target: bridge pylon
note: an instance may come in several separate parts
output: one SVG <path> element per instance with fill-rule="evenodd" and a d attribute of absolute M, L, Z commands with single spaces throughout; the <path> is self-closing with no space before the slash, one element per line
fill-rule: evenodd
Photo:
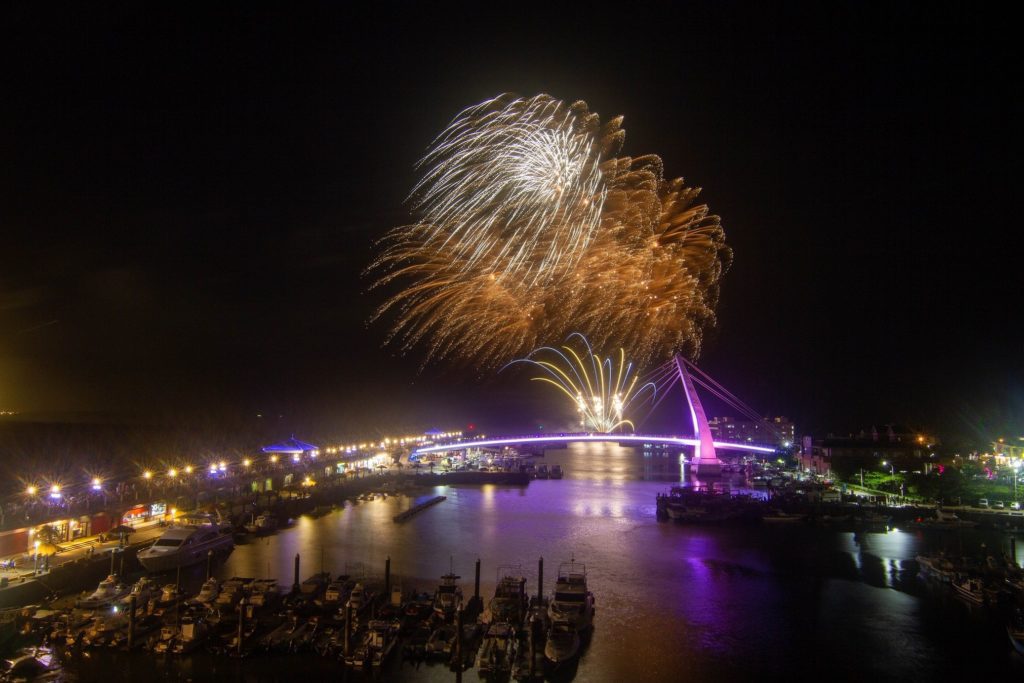
<path fill-rule="evenodd" d="M 720 474 L 722 463 L 717 457 L 713 439 L 705 413 L 685 363 L 681 356 L 675 355 L 675 362 L 685 393 L 696 439 L 695 454 L 691 464 L 695 474 L 716 476 Z"/>

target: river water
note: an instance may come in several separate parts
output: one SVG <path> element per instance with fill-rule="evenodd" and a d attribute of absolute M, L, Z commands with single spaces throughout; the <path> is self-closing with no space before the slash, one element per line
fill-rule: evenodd
<path fill-rule="evenodd" d="M 405 587 L 431 591 L 451 565 L 462 578 L 466 597 L 472 593 L 474 561 L 482 558 L 482 595 L 492 595 L 498 565 L 521 564 L 535 593 L 538 557 L 545 558 L 545 592 L 550 592 L 558 564 L 573 558 L 585 564 L 597 607 L 593 636 L 581 659 L 575 680 L 585 682 L 768 680 L 977 680 L 985 675 L 1020 679 L 1024 664 L 1012 651 L 996 615 L 955 598 L 944 586 L 930 585 L 917 576 L 916 554 L 941 548 L 969 553 L 1008 545 L 1000 533 L 901 531 L 855 534 L 798 525 L 723 527 L 684 526 L 655 520 L 655 495 L 679 480 L 679 459 L 606 444 L 580 444 L 565 450 L 549 451 L 542 463 L 563 465 L 564 480 L 536 480 L 527 487 L 437 487 L 416 498 L 398 497 L 352 504 L 316 519 L 301 517 L 293 527 L 256 542 L 238 546 L 219 570 L 220 576 L 273 576 L 290 585 L 295 553 L 302 555 L 302 578 L 318 570 L 382 575 L 386 557 L 391 557 L 393 577 Z M 202 655 L 175 661 L 137 653 L 100 653 L 66 664 L 70 676 L 82 680 L 207 680 L 272 681 L 300 674 L 309 680 L 342 679 L 338 665 L 313 655 L 277 656 L 256 655 L 241 661 Z M 442 666 L 400 664 L 396 656 L 385 680 L 414 681 L 453 681 L 455 676 Z M 399 525 L 391 518 L 417 501 L 440 494 L 448 499 Z M 477 680 L 475 669 L 464 680 Z"/>

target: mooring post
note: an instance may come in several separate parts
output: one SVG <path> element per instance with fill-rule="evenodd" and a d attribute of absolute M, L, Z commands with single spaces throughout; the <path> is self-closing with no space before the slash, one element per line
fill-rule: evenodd
<path fill-rule="evenodd" d="M 543 557 L 540 556 L 538 566 L 538 588 L 537 599 L 538 605 L 543 604 L 543 587 L 544 565 Z"/>
<path fill-rule="evenodd" d="M 244 629 L 246 614 L 246 600 L 243 596 L 238 605 L 239 612 L 238 623 L 237 646 L 238 655 L 241 656 L 243 651 L 243 643 Z"/>
<path fill-rule="evenodd" d="M 474 596 L 475 600 L 480 598 L 480 580 L 481 562 L 479 558 L 478 558 L 475 565 L 475 573 Z"/>
<path fill-rule="evenodd" d="M 391 596 L 391 558 L 388 556 L 385 563 L 385 599 L 389 605 L 390 604 Z"/>
<path fill-rule="evenodd" d="M 455 663 L 456 682 L 461 683 L 464 665 L 463 654 L 463 625 L 464 611 L 461 606 L 456 613 L 456 631 L 454 665 Z"/>
<path fill-rule="evenodd" d="M 529 672 L 531 679 L 536 675 L 536 642 L 535 635 L 537 618 L 536 614 L 531 616 L 529 623 L 528 641 L 529 647 Z"/>
<path fill-rule="evenodd" d="M 292 593 L 297 593 L 300 589 L 300 554 L 296 553 L 294 560 L 294 577 L 292 589 Z"/>
<path fill-rule="evenodd" d="M 344 634 L 344 654 L 347 659 L 350 655 L 350 648 L 352 620 L 351 615 L 352 609 L 350 605 L 346 604 L 345 609 Z"/>
<path fill-rule="evenodd" d="M 129 622 L 127 648 L 130 652 L 133 649 L 134 645 L 136 626 L 136 595 L 132 594 L 129 600 Z"/>

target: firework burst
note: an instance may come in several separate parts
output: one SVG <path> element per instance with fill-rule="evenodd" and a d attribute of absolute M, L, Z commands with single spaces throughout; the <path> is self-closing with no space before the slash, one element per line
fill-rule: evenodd
<path fill-rule="evenodd" d="M 633 422 L 625 417 L 630 406 L 644 397 L 649 400 L 655 398 L 656 386 L 652 381 L 639 386 L 633 363 L 626 360 L 624 349 L 620 348 L 617 365 L 609 356 L 602 360 L 594 351 L 585 336 L 574 332 L 566 342 L 574 341 L 583 348 L 575 348 L 567 343 L 560 348 L 542 347 L 533 351 L 526 357 L 508 364 L 526 363 L 541 369 L 544 374 L 531 379 L 553 386 L 573 402 L 579 415 L 581 428 L 585 431 L 608 433 L 627 427 L 635 429 Z"/>
<path fill-rule="evenodd" d="M 624 140 L 621 116 L 603 124 L 582 101 L 569 105 L 543 94 L 527 99 L 504 95 L 467 109 L 436 139 L 421 162 L 425 173 L 410 197 L 417 222 L 392 230 L 383 241 L 381 253 L 368 270 L 375 278 L 374 286 L 394 289 L 375 315 L 393 319 L 391 335 L 405 350 L 422 345 L 430 358 L 457 357 L 484 368 L 498 366 L 547 342 L 581 329 L 599 349 L 621 344 L 643 363 L 679 351 L 696 356 L 705 329 L 714 324 L 720 276 L 731 258 L 718 217 L 696 201 L 701 189 L 686 187 L 682 179 L 664 180 L 661 159 L 652 155 L 635 158 L 617 156 Z"/>

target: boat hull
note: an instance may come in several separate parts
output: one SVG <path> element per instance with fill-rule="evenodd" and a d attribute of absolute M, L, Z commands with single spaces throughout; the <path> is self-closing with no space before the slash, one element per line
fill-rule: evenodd
<path fill-rule="evenodd" d="M 210 550 L 215 554 L 230 552 L 234 546 L 233 539 L 228 535 L 223 535 L 210 542 L 198 545 L 193 548 L 158 554 L 150 554 L 145 551 L 138 553 L 138 559 L 143 568 L 150 572 L 157 573 L 175 570 L 180 567 L 185 567 L 195 565 L 207 560 Z"/>

